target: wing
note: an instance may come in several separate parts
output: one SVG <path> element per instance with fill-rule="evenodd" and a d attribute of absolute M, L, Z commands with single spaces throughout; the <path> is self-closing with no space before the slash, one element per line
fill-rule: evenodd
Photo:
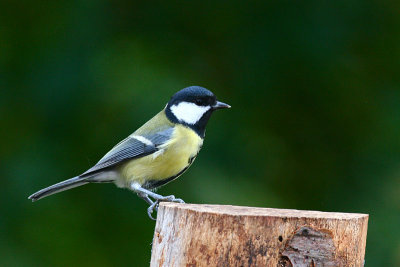
<path fill-rule="evenodd" d="M 84 177 L 114 166 L 119 164 L 127 160 L 143 157 L 158 151 L 158 147 L 170 139 L 173 131 L 173 126 L 166 129 L 146 136 L 144 135 L 137 135 L 133 134 L 122 141 L 113 148 L 95 165 L 84 173 L 79 176 Z"/>

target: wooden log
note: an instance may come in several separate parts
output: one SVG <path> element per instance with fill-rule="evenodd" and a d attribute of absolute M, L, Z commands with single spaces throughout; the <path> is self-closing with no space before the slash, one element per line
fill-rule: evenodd
<path fill-rule="evenodd" d="M 172 266 L 277 266 L 283 267 L 296 266 L 363 266 L 367 232 L 368 215 L 362 214 L 340 213 L 262 208 L 216 205 L 181 204 L 162 202 L 159 207 L 152 248 L 151 267 Z"/>

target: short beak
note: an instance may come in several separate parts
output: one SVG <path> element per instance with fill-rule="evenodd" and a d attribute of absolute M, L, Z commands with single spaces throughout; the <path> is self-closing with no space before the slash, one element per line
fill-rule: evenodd
<path fill-rule="evenodd" d="M 214 110 L 227 108 L 231 108 L 231 106 L 225 103 L 218 101 L 217 101 L 215 105 L 212 106 L 213 111 Z"/>

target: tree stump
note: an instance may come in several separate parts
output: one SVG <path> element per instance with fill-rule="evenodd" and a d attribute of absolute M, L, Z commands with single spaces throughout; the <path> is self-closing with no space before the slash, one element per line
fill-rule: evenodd
<path fill-rule="evenodd" d="M 367 232 L 368 215 L 363 214 L 292 210 L 216 205 L 179 204 L 163 202 L 159 207 L 152 248 L 151 267 L 172 266 L 278 266 L 283 267 L 296 266 L 363 266 Z"/>

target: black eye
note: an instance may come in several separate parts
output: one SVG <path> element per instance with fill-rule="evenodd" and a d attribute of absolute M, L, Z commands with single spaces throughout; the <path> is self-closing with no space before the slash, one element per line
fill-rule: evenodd
<path fill-rule="evenodd" d="M 202 105 L 204 103 L 202 99 L 196 99 L 195 102 L 196 105 Z"/>

